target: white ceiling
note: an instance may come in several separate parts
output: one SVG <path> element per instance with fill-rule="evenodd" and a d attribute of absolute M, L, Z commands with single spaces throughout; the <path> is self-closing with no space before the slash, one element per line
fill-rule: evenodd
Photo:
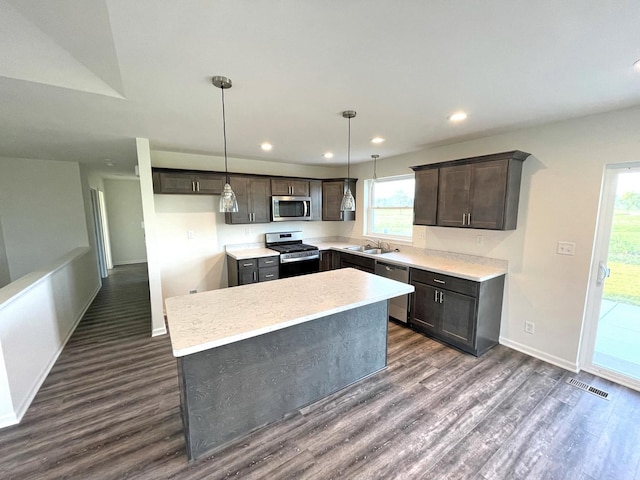
<path fill-rule="evenodd" d="M 102 166 L 107 158 L 129 172 L 135 162 L 135 137 L 148 137 L 154 149 L 217 154 L 222 152 L 221 92 L 211 84 L 211 75 L 230 76 L 234 87 L 225 91 L 229 155 L 306 164 L 336 164 L 346 162 L 347 122 L 340 113 L 348 108 L 358 111 L 352 122 L 352 162 L 366 161 L 375 153 L 383 158 L 437 144 L 449 143 L 524 126 L 640 105 L 640 73 L 631 66 L 640 56 L 640 3 L 636 0 L 430 0 L 183 0 L 0 0 L 0 156 L 68 160 Z M 466 123 L 451 125 L 445 118 L 458 109 L 470 113 Z M 262 152 L 258 145 L 265 140 L 274 143 L 273 152 Z M 376 134 L 388 139 L 379 147 L 368 142 Z M 329 162 L 321 157 L 328 149 L 337 155 Z"/>

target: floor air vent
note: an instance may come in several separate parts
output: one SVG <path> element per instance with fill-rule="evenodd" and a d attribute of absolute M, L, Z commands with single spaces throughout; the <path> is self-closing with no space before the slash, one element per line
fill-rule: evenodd
<path fill-rule="evenodd" d="M 588 384 L 578 380 L 574 378 L 568 378 L 567 383 L 575 387 L 583 390 L 593 394 L 599 397 L 604 399 L 609 400 L 609 393 L 592 386 Z"/>

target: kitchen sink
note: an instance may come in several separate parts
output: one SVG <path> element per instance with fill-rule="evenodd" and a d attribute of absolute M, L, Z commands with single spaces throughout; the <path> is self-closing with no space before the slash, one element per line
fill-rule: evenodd
<path fill-rule="evenodd" d="M 377 255 L 390 252 L 390 250 L 385 250 L 378 248 L 366 248 L 363 246 L 350 246 L 352 247 L 347 247 L 344 249 L 348 250 L 360 252 L 375 255 Z"/>

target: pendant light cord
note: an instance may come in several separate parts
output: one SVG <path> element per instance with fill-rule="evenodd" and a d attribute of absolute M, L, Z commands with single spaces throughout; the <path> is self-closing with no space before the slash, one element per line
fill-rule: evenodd
<path fill-rule="evenodd" d="M 348 120 L 348 172 L 347 179 L 351 178 L 350 177 L 350 148 L 351 128 L 351 117 L 349 117 Z"/>
<path fill-rule="evenodd" d="M 226 183 L 229 183 L 229 179 L 227 163 L 227 151 L 226 128 L 226 118 L 225 109 L 224 92 L 225 86 L 221 87 L 222 95 L 222 102 L 223 124 L 223 135 L 224 151 L 225 167 L 225 171 Z"/>

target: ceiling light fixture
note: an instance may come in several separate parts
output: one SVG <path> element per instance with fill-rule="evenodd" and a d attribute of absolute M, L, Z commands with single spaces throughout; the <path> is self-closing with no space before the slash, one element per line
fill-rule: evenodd
<path fill-rule="evenodd" d="M 467 118 L 467 114 L 464 112 L 456 112 L 448 117 L 448 119 L 452 122 L 459 122 L 464 120 Z"/>
<path fill-rule="evenodd" d="M 379 157 L 380 156 L 375 154 L 370 156 L 372 157 L 374 163 L 373 178 L 373 182 L 376 182 L 377 180 L 377 160 Z"/>
<path fill-rule="evenodd" d="M 371 139 L 371 143 L 378 144 L 382 143 L 386 140 L 384 138 L 377 136 Z"/>
<path fill-rule="evenodd" d="M 355 211 L 355 200 L 350 189 L 347 182 L 347 189 L 345 193 L 341 202 L 340 211 Z M 350 177 L 350 157 L 351 135 L 351 119 L 356 116 L 356 112 L 351 110 L 343 111 L 342 116 L 348 119 L 348 164 L 347 181 Z"/>
<path fill-rule="evenodd" d="M 327 152 L 323 154 L 323 156 L 325 159 L 329 159 L 333 158 L 334 154 L 331 152 Z"/>
<path fill-rule="evenodd" d="M 212 81 L 213 85 L 221 89 L 222 106 L 223 128 L 224 151 L 225 169 L 225 184 L 220 198 L 219 211 L 225 213 L 229 213 L 238 212 L 238 205 L 235 193 L 233 191 L 229 183 L 227 152 L 226 135 L 226 122 L 224 96 L 224 90 L 232 87 L 232 82 L 229 78 L 221 76 L 213 76 Z"/>
<path fill-rule="evenodd" d="M 273 145 L 272 144 L 268 142 L 265 142 L 260 145 L 260 146 L 263 151 L 271 151 L 273 147 Z"/>

